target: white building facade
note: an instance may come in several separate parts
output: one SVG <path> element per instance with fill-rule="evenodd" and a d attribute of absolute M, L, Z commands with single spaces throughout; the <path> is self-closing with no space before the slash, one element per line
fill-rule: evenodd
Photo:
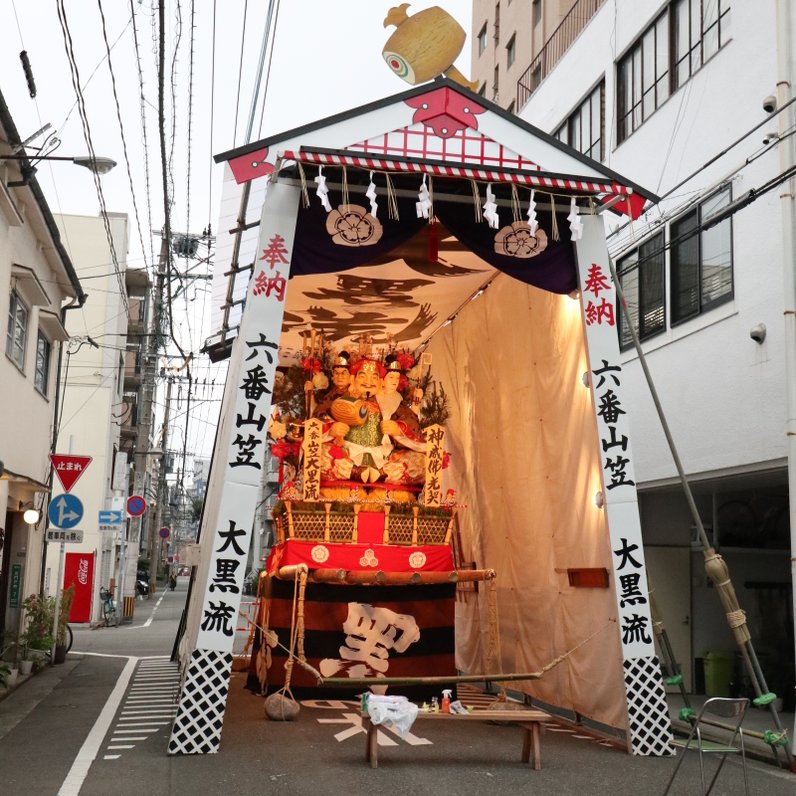
<path fill-rule="evenodd" d="M 788 494 L 788 383 L 796 367 L 788 323 L 794 312 L 793 181 L 788 179 L 794 160 L 792 88 L 795 76 L 791 46 L 796 30 L 789 4 L 777 2 L 618 0 L 600 5 L 518 112 L 524 119 L 658 194 L 662 200 L 636 222 L 612 226 L 608 242 L 644 352 L 705 527 L 728 566 L 770 687 L 792 710 L 794 642 Z M 742 691 L 748 686 L 717 594 L 705 575 L 701 551 L 665 435 L 623 317 L 619 328 L 626 382 L 630 387 L 637 476 L 647 561 L 656 596 L 689 691 Z M 703 682 L 703 660 L 728 659 L 726 682 Z"/>
<path fill-rule="evenodd" d="M 46 580 L 43 564 L 45 519 L 51 475 L 49 457 L 53 437 L 54 411 L 59 402 L 57 375 L 60 348 L 68 337 L 63 322 L 67 310 L 79 307 L 86 299 L 49 207 L 34 176 L 22 161 L 4 159 L 0 161 L 0 313 L 5 323 L 3 353 L 0 357 L 0 541 L 0 651 L 13 660 L 18 634 L 23 628 L 22 604 L 27 596 L 39 593 Z M 0 94 L 0 155 L 7 157 L 18 153 L 19 136 L 4 100 Z M 38 522 L 25 522 L 24 509 L 31 507 L 39 512 Z"/>
<path fill-rule="evenodd" d="M 104 220 L 98 216 L 59 215 L 57 219 L 63 239 L 77 270 L 89 287 L 89 298 L 80 312 L 73 313 L 66 323 L 70 336 L 62 371 L 62 415 L 56 453 L 90 456 L 92 461 L 69 492 L 82 502 L 83 516 L 77 526 L 83 533 L 82 542 L 65 544 L 64 554 L 73 568 L 78 557 L 82 597 L 72 613 L 73 621 L 98 621 L 101 616 L 100 588 L 112 589 L 121 584 L 125 556 L 124 532 L 127 522 L 126 501 L 129 494 L 129 466 L 133 461 L 124 454 L 120 456 L 120 429 L 125 416 L 124 394 L 127 359 L 126 343 L 131 314 L 135 323 L 137 307 L 128 297 L 126 253 L 128 244 L 128 219 L 126 214 L 108 213 L 108 226 L 113 244 L 112 255 Z M 47 565 L 52 594 L 57 583 L 65 587 L 64 572 L 72 580 L 57 543 L 48 546 Z M 116 512 L 122 523 L 107 522 L 113 515 L 100 517 L 100 512 Z M 54 499 L 62 490 L 57 480 L 53 485 Z M 133 589 L 134 578 L 125 589 Z"/>

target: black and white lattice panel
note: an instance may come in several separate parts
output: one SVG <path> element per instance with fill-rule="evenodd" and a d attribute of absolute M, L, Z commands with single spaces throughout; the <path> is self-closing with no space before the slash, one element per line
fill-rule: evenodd
<path fill-rule="evenodd" d="M 654 657 L 629 659 L 624 661 L 625 680 L 631 748 L 633 754 L 651 756 L 665 756 L 675 754 L 672 745 L 672 728 L 659 661 Z"/>
<path fill-rule="evenodd" d="M 192 653 L 180 698 L 168 748 L 168 754 L 203 754 L 216 753 L 219 748 L 233 659 L 232 653 L 197 649 Z"/>

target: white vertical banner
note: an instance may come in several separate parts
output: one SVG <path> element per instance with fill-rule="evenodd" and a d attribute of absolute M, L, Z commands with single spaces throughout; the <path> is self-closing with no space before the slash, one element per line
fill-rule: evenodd
<path fill-rule="evenodd" d="M 300 193 L 299 189 L 285 184 L 269 185 L 261 219 L 258 247 L 239 332 L 233 346 L 223 403 L 221 430 L 216 441 L 202 533 L 200 571 L 195 583 L 198 594 L 189 607 L 188 626 L 195 638 L 169 743 L 169 753 L 210 753 L 218 751 L 231 669 L 233 645 L 260 481 L 264 465 L 267 432 L 278 353 Z"/>
<path fill-rule="evenodd" d="M 576 243 L 581 299 L 589 365 L 589 377 L 596 420 L 602 476 L 604 504 L 612 554 L 612 571 L 623 656 L 631 751 L 636 754 L 671 755 L 671 728 L 660 666 L 656 658 L 632 450 L 617 327 L 619 309 L 610 270 L 602 216 L 582 215 L 583 235 Z"/>

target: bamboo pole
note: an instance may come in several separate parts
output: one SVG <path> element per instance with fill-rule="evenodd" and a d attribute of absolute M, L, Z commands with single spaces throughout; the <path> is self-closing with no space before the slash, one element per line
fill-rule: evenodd
<path fill-rule="evenodd" d="M 362 571 L 350 571 L 340 568 L 322 568 L 310 571 L 309 580 L 318 583 L 342 583 L 362 585 L 422 585 L 482 581 L 491 581 L 497 576 L 494 569 L 472 570 L 459 570 L 436 572 L 385 572 L 380 570 Z M 282 580 L 292 580 L 305 564 L 281 566 L 276 573 L 276 577 Z"/>
<path fill-rule="evenodd" d="M 635 349 L 679 477 L 683 492 L 702 545 L 706 574 L 717 587 L 717 591 L 725 611 L 726 617 L 740 650 L 746 669 L 758 699 L 766 701 L 776 728 L 781 733 L 785 732 L 758 661 L 745 620 L 745 614 L 739 606 L 726 563 L 716 552 L 707 536 L 687 478 L 650 372 L 638 335 L 627 310 L 627 304 L 613 260 L 609 257 L 608 262 L 618 301 Z M 789 739 L 785 748 L 788 762 L 793 757 Z M 775 758 L 779 761 L 776 747 L 772 747 Z"/>
<path fill-rule="evenodd" d="M 318 683 L 325 686 L 361 688 L 373 685 L 405 686 L 418 685 L 440 685 L 451 683 L 502 682 L 540 679 L 544 672 L 543 671 L 525 673 L 462 675 L 415 677 L 352 678 L 342 677 L 320 678 Z"/>

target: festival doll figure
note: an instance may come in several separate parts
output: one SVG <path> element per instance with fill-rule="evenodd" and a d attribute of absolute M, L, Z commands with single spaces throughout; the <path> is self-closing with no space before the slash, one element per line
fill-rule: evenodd
<path fill-rule="evenodd" d="M 381 389 L 376 396 L 382 415 L 382 431 L 390 437 L 395 447 L 383 469 L 385 482 L 396 484 L 422 484 L 425 476 L 425 454 L 427 446 L 416 414 L 404 399 L 401 390 L 407 388 L 405 373 L 398 356 L 390 354 L 385 360 L 385 372 Z"/>
<path fill-rule="evenodd" d="M 382 415 L 376 396 L 382 386 L 383 366 L 374 359 L 364 358 L 351 365 L 353 379 L 349 395 L 335 400 L 331 406 L 331 414 L 335 421 L 330 430 L 331 436 L 336 439 L 344 438 L 343 447 L 351 466 L 349 477 L 366 483 L 379 481 L 383 476 L 383 469 L 394 446 L 382 427 Z M 337 469 L 345 468 L 344 462 L 338 460 L 335 464 Z"/>
<path fill-rule="evenodd" d="M 332 386 L 320 399 L 316 406 L 313 416 L 326 421 L 332 421 L 331 408 L 333 401 L 349 394 L 352 377 L 349 369 L 350 359 L 349 351 L 342 350 L 334 359 L 331 371 Z"/>

